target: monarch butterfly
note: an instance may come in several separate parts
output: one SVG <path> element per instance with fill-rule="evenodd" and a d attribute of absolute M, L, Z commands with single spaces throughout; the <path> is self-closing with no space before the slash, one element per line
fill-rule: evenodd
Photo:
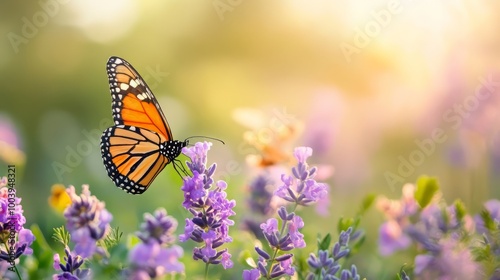
<path fill-rule="evenodd" d="M 100 146 L 103 162 L 109 176 L 116 186 L 131 194 L 140 194 L 146 191 L 154 179 L 164 168 L 168 164 L 172 161 L 177 172 L 175 160 L 180 154 L 183 147 L 189 144 L 188 138 L 184 141 L 173 140 L 171 130 L 158 102 L 148 86 L 131 64 L 121 58 L 112 56 L 107 63 L 107 72 L 109 79 L 109 85 L 112 97 L 112 112 L 115 125 L 108 128 L 102 133 Z M 181 164 L 181 170 L 184 171 Z"/>

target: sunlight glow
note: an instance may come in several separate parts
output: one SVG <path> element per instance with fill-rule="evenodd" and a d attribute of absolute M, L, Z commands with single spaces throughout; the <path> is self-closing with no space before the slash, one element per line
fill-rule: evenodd
<path fill-rule="evenodd" d="M 117 0 L 102 1 L 96 0 L 90 0 L 86 1 L 73 1 L 67 4 L 74 16 L 68 18 L 66 24 L 71 25 L 78 26 L 89 39 L 97 42 L 104 43 L 119 39 L 127 33 L 137 21 L 138 17 L 138 6 L 136 2 L 132 0 L 127 0 L 123 1 Z"/>

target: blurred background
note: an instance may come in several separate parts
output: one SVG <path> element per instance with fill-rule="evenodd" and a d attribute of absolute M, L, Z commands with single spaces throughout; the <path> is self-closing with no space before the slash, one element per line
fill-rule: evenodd
<path fill-rule="evenodd" d="M 446 201 L 462 199 L 472 212 L 477 212 L 485 200 L 500 197 L 500 16 L 500 3 L 493 1 L 425 1 L 388 0 L 284 1 L 215 0 L 199 2 L 186 1 L 88 0 L 46 0 L 42 1 L 3 1 L 0 5 L 0 152 L 6 175 L 8 163 L 17 166 L 17 186 L 29 225 L 36 222 L 49 237 L 53 227 L 63 224 L 64 219 L 47 205 L 52 184 L 76 185 L 89 184 L 91 192 L 104 202 L 114 217 L 113 225 L 128 233 L 136 231 L 144 213 L 163 206 L 180 221 L 179 234 L 187 214 L 181 207 L 181 180 L 169 165 L 144 195 L 132 196 L 116 188 L 106 174 L 98 147 L 101 132 L 111 125 L 111 102 L 105 67 L 106 60 L 113 55 L 125 58 L 139 71 L 157 97 L 177 139 L 181 140 L 192 135 L 204 135 L 224 139 L 226 146 L 215 142 L 208 159 L 218 163 L 219 177 L 229 181 L 229 195 L 237 200 L 237 211 L 244 211 L 248 195 L 245 190 L 255 171 L 247 158 L 257 150 L 243 138 L 245 131 L 251 130 L 262 138 L 274 140 L 277 129 L 292 123 L 298 128 L 285 142 L 289 154 L 295 146 L 310 146 L 315 150 L 311 163 L 333 167 L 334 173 L 327 181 L 331 186 L 331 203 L 328 217 L 317 217 L 310 211 L 309 239 L 314 240 L 316 232 L 333 232 L 338 218 L 353 216 L 364 194 L 376 193 L 399 199 L 404 182 L 413 182 L 422 174 L 438 177 Z M 361 225 L 369 232 L 362 271 L 398 270 L 402 261 L 382 263 L 375 250 L 377 226 L 383 218 L 379 213 L 369 213 Z M 321 226 L 331 221 L 331 230 Z"/>

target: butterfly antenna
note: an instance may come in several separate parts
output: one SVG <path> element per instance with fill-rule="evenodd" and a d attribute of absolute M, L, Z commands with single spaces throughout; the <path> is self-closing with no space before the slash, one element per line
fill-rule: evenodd
<path fill-rule="evenodd" d="M 217 138 L 205 136 L 191 136 L 185 139 L 188 140 L 192 138 L 204 138 L 213 140 L 223 143 L 221 144 L 225 144 L 226 143 L 222 140 Z"/>

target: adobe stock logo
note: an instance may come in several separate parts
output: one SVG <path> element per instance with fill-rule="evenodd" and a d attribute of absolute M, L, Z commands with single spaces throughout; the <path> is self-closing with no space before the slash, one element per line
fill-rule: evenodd
<path fill-rule="evenodd" d="M 435 151 L 438 144 L 442 144 L 449 138 L 444 128 L 437 127 L 432 132 L 430 137 L 422 139 L 415 139 L 414 141 L 416 148 L 410 152 L 406 158 L 402 155 L 398 156 L 399 166 L 398 164 L 397 174 L 388 171 L 384 173 L 384 177 L 392 189 L 397 184 L 405 183 L 405 178 L 410 176 L 415 172 L 416 168 L 420 166 L 425 162 L 426 158 L 432 155 Z M 496 77 L 490 73 L 486 78 L 480 77 L 479 82 L 473 93 L 469 95 L 460 103 L 456 103 L 442 113 L 442 123 L 450 125 L 452 130 L 456 130 L 460 128 L 464 120 L 468 119 L 480 106 L 481 102 L 485 102 L 494 94 L 499 94 L 500 86 L 500 80 L 496 81 L 492 78 Z"/>
<path fill-rule="evenodd" d="M 94 129 L 90 131 L 82 130 L 81 133 L 84 139 L 80 141 L 73 147 L 69 145 L 65 147 L 66 155 L 64 159 L 64 163 L 58 162 L 53 162 L 52 167 L 56 175 L 59 182 L 63 182 L 63 176 L 67 173 L 71 173 L 73 169 L 77 167 L 82 163 L 83 159 L 91 154 L 95 149 L 99 150 L 101 136 L 103 131 L 114 124 L 111 119 L 102 119 L 100 122 L 99 129 Z"/>
<path fill-rule="evenodd" d="M 22 26 L 19 34 L 12 32 L 7 33 L 7 37 L 16 55 L 19 51 L 19 46 L 22 44 L 27 44 L 29 40 L 35 37 L 38 33 L 40 28 L 42 28 L 48 24 L 50 18 L 52 18 L 58 14 L 60 10 L 62 4 L 66 4 L 71 0 L 41 0 L 38 2 L 41 9 L 33 14 L 31 18 L 25 17 L 21 17 Z"/>
<path fill-rule="evenodd" d="M 221 22 L 222 21 L 224 20 L 224 14 L 227 12 L 231 12 L 244 1 L 242 0 L 213 0 L 212 4 Z"/>

